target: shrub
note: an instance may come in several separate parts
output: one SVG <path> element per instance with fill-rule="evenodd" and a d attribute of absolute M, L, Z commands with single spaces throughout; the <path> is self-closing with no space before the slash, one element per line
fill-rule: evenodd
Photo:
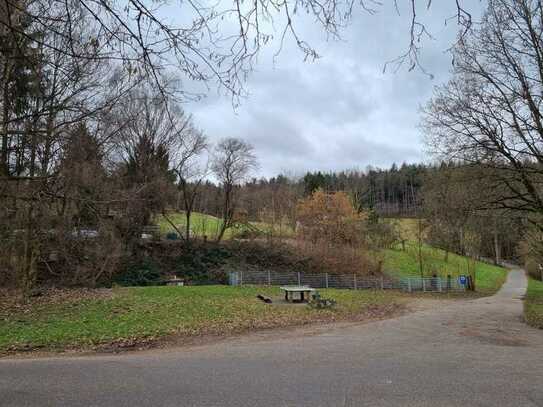
<path fill-rule="evenodd" d="M 346 193 L 342 192 L 330 193 L 326 193 L 319 189 L 313 193 L 310 197 L 301 200 L 297 205 L 298 237 L 304 240 L 309 240 L 315 243 L 319 241 L 323 241 L 336 244 L 341 244 L 356 245 L 362 242 L 364 234 L 364 223 L 367 216 L 356 211 Z"/>
<path fill-rule="evenodd" d="M 38 284 L 52 284 L 62 286 L 82 286 L 91 287 L 110 284 L 114 275 L 119 271 L 119 264 L 122 257 L 122 241 L 112 226 L 104 222 L 94 227 L 76 228 L 71 230 L 69 222 L 58 226 L 44 237 L 41 241 L 41 255 L 38 260 L 37 265 L 38 274 L 37 279 Z"/>
<path fill-rule="evenodd" d="M 374 223 L 369 223 L 367 231 L 367 244 L 371 247 L 379 249 L 389 249 L 395 247 L 401 240 L 401 238 L 398 225 L 396 223 L 392 223 L 383 221 L 379 221 Z"/>
<path fill-rule="evenodd" d="M 369 252 L 362 247 L 352 247 L 348 245 L 331 245 L 324 242 L 313 243 L 308 241 L 299 240 L 296 245 L 296 251 L 299 256 L 305 257 L 309 270 L 316 272 L 326 272 L 334 274 L 351 274 L 353 273 L 365 275 L 370 274 L 378 274 L 380 271 L 380 265 L 378 260 L 369 256 Z"/>
<path fill-rule="evenodd" d="M 142 286 L 157 285 L 161 279 L 161 274 L 158 266 L 151 260 L 147 259 L 140 262 L 133 263 L 126 265 L 125 270 L 116 277 L 114 281 L 119 284 L 125 286 Z"/>
<path fill-rule="evenodd" d="M 188 246 L 175 260 L 175 274 L 189 281 L 200 283 L 209 283 L 214 282 L 219 283 L 226 282 L 226 274 L 220 270 L 221 266 L 225 264 L 227 259 L 231 256 L 230 252 L 223 247 L 219 246 Z"/>
<path fill-rule="evenodd" d="M 525 264 L 525 268 L 531 277 L 537 280 L 542 280 L 542 274 L 540 269 L 540 265 L 543 265 L 543 233 L 532 227 L 531 228 L 527 228 L 525 238 L 519 243 L 519 252 L 520 252 Z"/>
<path fill-rule="evenodd" d="M 242 228 L 239 232 L 235 234 L 235 238 L 239 239 L 248 240 L 253 240 L 262 236 L 263 232 L 257 229 Z"/>
<path fill-rule="evenodd" d="M 377 271 L 379 267 L 369 258 L 367 244 L 367 214 L 357 212 L 346 193 L 342 192 L 326 193 L 321 190 L 317 190 L 309 197 L 300 201 L 297 207 L 298 234 L 297 247 L 299 253 L 307 257 L 309 262 L 316 271 L 325 271 L 333 273 L 356 273 L 365 274 Z"/>
<path fill-rule="evenodd" d="M 539 268 L 539 264 L 536 260 L 536 259 L 531 257 L 527 257 L 525 260 L 525 264 L 524 266 L 530 277 L 536 280 L 541 280 L 542 274 L 540 269 Z"/>

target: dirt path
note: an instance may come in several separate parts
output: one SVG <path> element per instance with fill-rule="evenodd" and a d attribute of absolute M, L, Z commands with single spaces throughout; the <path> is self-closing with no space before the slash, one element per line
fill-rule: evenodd
<path fill-rule="evenodd" d="M 0 406 L 314 406 L 543 406 L 543 331 L 528 328 L 522 321 L 522 296 L 527 285 L 523 271 L 511 271 L 501 291 L 493 297 L 453 302 L 392 319 L 363 324 L 341 324 L 280 333 L 261 333 L 218 343 L 181 349 L 109 356 L 23 360 L 0 360 Z"/>

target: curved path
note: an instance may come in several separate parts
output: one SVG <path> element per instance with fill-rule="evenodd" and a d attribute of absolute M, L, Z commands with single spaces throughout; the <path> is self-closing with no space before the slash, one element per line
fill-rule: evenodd
<path fill-rule="evenodd" d="M 522 306 L 521 297 L 525 292 L 526 278 L 522 270 L 512 270 L 499 293 L 491 297 L 467 301 L 456 301 L 393 319 L 363 324 L 346 324 L 320 327 L 304 337 L 274 333 L 257 334 L 213 344 L 182 349 L 108 356 L 6 360 L 0 360 L 0 406 L 321 406 L 543 406 L 543 331 L 528 328 L 521 320 Z"/>

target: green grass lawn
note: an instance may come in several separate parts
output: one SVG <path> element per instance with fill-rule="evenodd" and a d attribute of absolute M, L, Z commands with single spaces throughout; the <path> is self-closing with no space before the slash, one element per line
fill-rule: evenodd
<path fill-rule="evenodd" d="M 212 239 L 218 235 L 223 220 L 214 216 L 196 212 L 191 214 L 191 229 L 194 235 L 201 237 L 205 235 Z M 294 233 L 291 227 L 285 224 L 273 226 L 263 222 L 250 222 L 251 226 L 261 232 L 268 233 L 273 230 L 276 235 L 286 236 L 290 236 Z M 186 218 L 184 212 L 175 212 L 167 215 L 170 220 L 183 232 L 186 225 Z M 160 226 L 161 234 L 165 235 L 167 233 L 175 231 L 169 222 L 161 215 L 157 219 L 157 224 Z M 242 225 L 236 225 L 235 227 L 227 229 L 224 236 L 225 239 L 229 239 L 241 234 L 248 228 Z"/>
<path fill-rule="evenodd" d="M 206 235 L 211 238 L 215 237 L 218 233 L 222 224 L 222 220 L 213 216 L 195 212 L 191 216 L 191 229 L 194 234 L 198 236 Z M 170 213 L 169 212 L 168 217 L 183 233 L 186 225 L 186 218 L 184 213 L 180 212 Z M 157 224 L 160 226 L 161 234 L 164 234 L 175 231 L 169 222 L 161 215 L 157 217 Z M 233 231 L 227 231 L 226 234 L 229 238 L 232 232 Z"/>
<path fill-rule="evenodd" d="M 368 290 L 321 290 L 323 297 L 334 298 L 339 303 L 334 310 L 314 310 L 307 306 L 277 305 L 264 304 L 254 297 L 259 293 L 274 297 L 280 297 L 279 287 L 186 286 L 182 287 L 156 287 L 116 288 L 105 297 L 74 299 L 50 302 L 37 300 L 23 308 L 4 308 L 0 313 L 0 353 L 10 350 L 44 348 L 50 350 L 70 348 L 84 348 L 133 341 L 150 340 L 171 335 L 190 336 L 206 334 L 224 334 L 252 329 L 304 324 L 309 322 L 364 318 L 384 316 L 399 309 L 405 300 L 400 293 Z"/>
<path fill-rule="evenodd" d="M 524 312 L 525 318 L 528 324 L 538 328 L 543 329 L 543 282 L 530 278 L 528 284 L 527 294 L 526 295 L 524 305 Z"/>
<path fill-rule="evenodd" d="M 440 276 L 445 276 L 449 274 L 455 278 L 462 274 L 469 274 L 470 270 L 474 272 L 475 278 L 476 290 L 483 294 L 491 294 L 497 291 L 501 286 L 505 280 L 507 273 L 506 269 L 485 263 L 476 261 L 467 257 L 449 253 L 447 259 L 444 251 L 423 244 L 422 250 L 423 266 L 423 272 L 425 276 L 431 276 L 435 273 Z M 384 267 L 387 274 L 395 277 L 416 276 L 420 276 L 420 269 L 418 257 L 418 246 L 413 243 L 407 243 L 405 251 L 401 250 L 401 246 L 384 251 Z"/>

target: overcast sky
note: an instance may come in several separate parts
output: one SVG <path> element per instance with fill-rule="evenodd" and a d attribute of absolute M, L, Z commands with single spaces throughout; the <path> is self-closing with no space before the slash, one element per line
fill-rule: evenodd
<path fill-rule="evenodd" d="M 425 69 L 433 75 L 433 80 L 419 70 L 408 72 L 406 67 L 395 73 L 390 71 L 383 73 L 384 63 L 405 52 L 408 43 L 409 17 L 406 13 L 398 16 L 392 6 L 383 6 L 378 14 L 372 16 L 360 12 L 343 34 L 342 41 L 327 41 L 320 30 L 309 21 L 299 23 L 297 27 L 302 37 L 318 50 L 322 57 L 314 62 L 303 62 L 303 55 L 291 42 L 273 63 L 274 44 L 260 56 L 258 65 L 246 84 L 249 95 L 235 110 L 229 97 L 212 92 L 204 100 L 186 105 L 187 110 L 193 113 L 197 125 L 214 141 L 226 136 L 243 138 L 254 146 L 260 163 L 258 175 L 271 176 L 281 173 L 297 175 L 309 170 L 365 169 L 369 165 L 383 167 L 396 163 L 427 161 L 420 131 L 417 127 L 420 119 L 419 108 L 430 98 L 433 87 L 449 79 L 452 57 L 445 51 L 453 43 L 458 28 L 454 20 L 445 24 L 445 20 L 454 14 L 454 1 L 443 1 L 433 3 L 429 11 L 421 10 L 421 16 L 436 39 L 425 41 L 420 59 Z M 481 6 L 477 3 L 475 13 L 479 13 Z"/>

